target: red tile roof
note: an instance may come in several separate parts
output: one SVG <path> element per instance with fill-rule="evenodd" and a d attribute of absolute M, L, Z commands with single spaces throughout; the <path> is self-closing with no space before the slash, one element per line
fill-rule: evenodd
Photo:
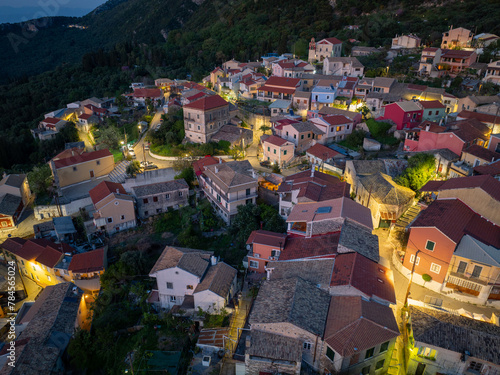
<path fill-rule="evenodd" d="M 323 116 L 322 119 L 326 121 L 329 124 L 334 126 L 338 125 L 349 124 L 353 122 L 351 119 L 343 115 L 330 115 L 328 116 Z"/>
<path fill-rule="evenodd" d="M 46 266 L 52 268 L 59 262 L 64 252 L 74 252 L 73 248 L 67 244 L 61 243 L 62 244 L 57 244 L 45 239 L 31 239 L 24 242 L 21 247 L 17 246 L 11 246 L 13 242 L 21 243 L 15 239 L 10 239 L 14 241 L 8 243 L 6 248 L 5 244 L 1 246 L 16 256 L 17 256 L 26 260 L 37 262 Z"/>
<path fill-rule="evenodd" d="M 278 147 L 280 147 L 289 141 L 286 140 L 280 137 L 273 135 L 271 135 L 264 139 L 263 138 L 263 143 L 269 143 Z"/>
<path fill-rule="evenodd" d="M 96 250 L 90 251 L 84 253 L 76 254 L 72 257 L 71 261 L 68 267 L 68 270 L 74 273 L 86 273 L 100 271 L 104 271 L 104 249 L 101 248 Z"/>
<path fill-rule="evenodd" d="M 224 162 L 224 160 L 208 155 L 203 158 L 195 161 L 194 161 L 192 165 L 195 173 L 198 176 L 202 174 L 205 169 L 205 166 L 217 164 L 221 161 Z"/>
<path fill-rule="evenodd" d="M 281 77 L 271 76 L 266 82 L 266 86 L 274 86 L 295 89 L 298 85 L 301 79 L 297 78 L 293 78 Z"/>
<path fill-rule="evenodd" d="M 428 87 L 424 85 L 412 84 L 408 84 L 407 88 L 408 87 L 410 89 L 425 91 L 427 88 Z"/>
<path fill-rule="evenodd" d="M 44 119 L 41 122 L 55 125 L 56 124 L 62 120 L 58 118 L 49 117 Z"/>
<path fill-rule="evenodd" d="M 93 203 L 96 204 L 103 199 L 109 195 L 114 193 L 123 194 L 127 194 L 125 190 L 121 184 L 109 181 L 103 181 L 88 192 L 91 198 Z"/>
<path fill-rule="evenodd" d="M 89 114 L 83 113 L 78 116 L 80 118 L 78 119 L 82 119 L 87 120 L 88 119 L 93 115 Z"/>
<path fill-rule="evenodd" d="M 498 248 L 500 248 L 500 227 L 483 218 L 458 199 L 438 199 L 431 204 L 428 208 L 422 211 L 415 221 L 411 224 L 411 228 L 426 227 L 435 227 L 457 244 L 458 244 L 462 237 L 467 234 L 488 245 Z M 466 179 L 466 177 L 453 179 L 453 180 Z M 479 177 L 492 177 L 490 176 L 476 176 Z M 500 189 L 497 193 L 500 194 Z"/>
<path fill-rule="evenodd" d="M 133 96 L 137 98 L 138 97 L 154 98 L 158 98 L 162 96 L 162 92 L 161 89 L 155 88 L 135 88 L 134 91 Z"/>
<path fill-rule="evenodd" d="M 468 153 L 472 155 L 482 159 L 488 162 L 491 162 L 500 159 L 500 153 L 495 152 L 478 145 L 472 145 L 463 151 L 463 152 Z"/>
<path fill-rule="evenodd" d="M 419 128 L 426 131 L 434 133 L 441 133 L 446 131 L 446 128 L 443 126 L 438 126 L 440 125 L 436 122 L 426 120 L 422 122 L 418 127 Z M 426 130 L 426 129 L 428 125 L 430 129 Z"/>
<path fill-rule="evenodd" d="M 456 121 L 448 125 L 452 128 L 452 130 L 449 131 L 452 132 L 458 137 L 465 142 L 472 142 L 478 139 L 482 139 L 486 141 L 490 138 L 489 137 L 490 129 L 484 124 L 478 120 L 474 118 L 469 119 Z M 455 127 L 458 129 L 453 129 Z"/>
<path fill-rule="evenodd" d="M 25 239 L 24 239 L 16 237 L 12 238 L 9 238 L 4 241 L 1 245 L 2 248 L 6 250 L 11 252 L 15 251 L 19 249 L 23 246 L 26 241 Z"/>
<path fill-rule="evenodd" d="M 332 296 L 325 329 L 324 338 L 327 344 L 343 357 L 349 357 L 370 348 L 374 347 L 397 337 L 400 333 L 393 312 L 390 307 L 374 302 L 365 301 L 359 296 Z"/>
<path fill-rule="evenodd" d="M 470 57 L 476 51 L 456 50 L 442 49 L 441 57 L 452 58 L 462 58 L 464 59 Z"/>
<path fill-rule="evenodd" d="M 500 124 L 500 116 L 496 116 L 491 114 L 463 110 L 456 116 L 460 118 L 472 119 L 473 118 L 478 120 L 484 123 L 491 123 Z"/>
<path fill-rule="evenodd" d="M 479 188 L 485 191 L 493 198 L 498 201 L 500 201 L 500 182 L 491 176 L 487 175 L 481 175 L 479 176 L 470 176 L 466 177 L 452 178 L 446 181 L 431 181 L 422 187 L 420 191 L 436 191 L 456 189 L 468 189 Z M 438 182 L 442 182 L 438 187 Z M 433 182 L 436 184 L 430 184 Z"/>
<path fill-rule="evenodd" d="M 306 153 L 310 154 L 324 161 L 342 154 L 321 144 L 317 143 L 315 145 L 306 150 Z"/>
<path fill-rule="evenodd" d="M 188 108 L 197 109 L 205 111 L 224 106 L 228 105 L 228 102 L 218 95 L 211 95 L 206 97 L 199 99 L 184 106 L 184 108 Z"/>
<path fill-rule="evenodd" d="M 269 86 L 266 84 L 256 89 L 259 91 L 274 92 L 286 94 L 294 94 L 296 90 L 295 88 L 291 89 L 272 86 Z"/>
<path fill-rule="evenodd" d="M 56 160 L 53 159 L 56 169 L 58 169 L 85 162 L 102 158 L 112 156 L 111 152 L 107 149 L 100 150 L 91 152 L 86 152 L 72 156 L 67 157 Z M 58 155 L 57 154 L 56 158 L 60 156 L 62 153 Z M 66 151 L 70 150 L 65 150 L 66 155 Z"/>
<path fill-rule="evenodd" d="M 264 230 L 256 230 L 252 232 L 247 241 L 246 244 L 258 244 L 270 246 L 278 248 L 285 246 L 286 234 L 273 232 Z"/>
<path fill-rule="evenodd" d="M 425 110 L 426 109 L 442 109 L 446 108 L 444 105 L 437 100 L 433 100 L 431 101 L 419 101 L 419 102 Z"/>
<path fill-rule="evenodd" d="M 423 48 L 423 52 L 435 52 L 440 48 L 428 47 L 424 49 Z"/>
<path fill-rule="evenodd" d="M 190 102 L 203 97 L 207 95 L 204 92 L 200 92 L 196 94 L 186 98 L 186 99 L 190 101 Z"/>
<path fill-rule="evenodd" d="M 338 254 L 335 259 L 331 282 L 331 287 L 349 285 L 359 290 L 370 298 L 374 296 L 395 304 L 396 300 L 394 288 L 394 282 L 392 270 L 383 266 L 356 252 L 348 253 Z"/>
<path fill-rule="evenodd" d="M 338 244 L 340 236 L 340 231 L 333 233 L 306 238 L 301 236 L 288 236 L 283 250 L 280 255 L 279 260 L 281 261 L 297 259 L 314 258 L 331 258 L 336 256 Z"/>
<path fill-rule="evenodd" d="M 500 161 L 495 161 L 495 162 L 488 164 L 481 165 L 474 168 L 474 172 L 480 175 L 486 175 L 495 176 L 500 175 Z"/>
<path fill-rule="evenodd" d="M 338 39 L 334 37 L 330 37 L 332 38 L 326 38 L 322 40 L 325 40 L 332 44 L 340 44 L 343 42 Z M 320 43 L 323 41 L 318 42 Z"/>

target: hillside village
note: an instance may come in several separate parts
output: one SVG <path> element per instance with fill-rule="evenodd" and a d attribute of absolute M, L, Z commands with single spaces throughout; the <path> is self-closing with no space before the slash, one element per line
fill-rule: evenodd
<path fill-rule="evenodd" d="M 418 35 L 396 35 L 389 50 L 357 46 L 345 57 L 342 41 L 336 38 L 310 39 L 307 56 L 268 53 L 257 61 L 240 62 L 233 59 L 213 68 L 201 82 L 164 78 L 148 82 L 131 82 L 129 91 L 113 98 L 86 98 L 47 113 L 31 135 L 39 142 L 50 142 L 65 131 L 75 139 L 29 173 L 4 173 L 0 182 L 0 237 L 2 276 L 0 374 L 63 373 L 103 373 L 235 374 L 500 374 L 500 98 L 485 89 L 496 91 L 500 81 L 500 60 L 479 64 L 477 54 L 500 37 L 459 28 L 444 30 L 440 49 L 423 46 Z M 409 55 L 418 84 L 390 75 L 392 60 Z M 362 61 L 383 54 L 386 67 L 373 77 Z M 16 268 L 15 289 L 10 285 L 12 268 Z M 13 360 L 9 341 L 15 341 Z M 15 326 L 15 340 L 8 333 Z"/>

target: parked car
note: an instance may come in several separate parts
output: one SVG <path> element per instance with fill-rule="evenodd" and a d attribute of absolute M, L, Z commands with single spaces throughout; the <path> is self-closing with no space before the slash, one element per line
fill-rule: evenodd
<path fill-rule="evenodd" d="M 136 157 L 136 155 L 133 149 L 131 151 L 129 148 L 128 153 L 128 155 L 132 157 L 134 160 Z"/>
<path fill-rule="evenodd" d="M 146 161 L 144 161 L 140 163 L 141 167 L 145 170 L 158 169 L 158 166 L 152 162 Z"/>
<path fill-rule="evenodd" d="M 145 143 L 144 146 L 144 148 L 145 150 L 149 150 L 150 148 L 150 144 L 149 143 Z"/>

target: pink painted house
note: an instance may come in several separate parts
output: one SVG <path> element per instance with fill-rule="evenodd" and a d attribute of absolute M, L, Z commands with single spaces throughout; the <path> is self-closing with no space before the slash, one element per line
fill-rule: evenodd
<path fill-rule="evenodd" d="M 248 269 L 257 273 L 265 273 L 265 267 L 269 261 L 277 260 L 282 250 L 285 246 L 286 234 L 277 233 L 263 230 L 257 230 L 252 232 L 246 243 L 248 248 L 251 250 L 248 255 Z"/>
<path fill-rule="evenodd" d="M 263 159 L 272 163 L 275 163 L 281 166 L 290 161 L 294 156 L 294 150 L 295 146 L 292 142 L 279 137 L 274 135 L 263 135 L 261 139 L 263 154 Z"/>
<path fill-rule="evenodd" d="M 390 104 L 384 106 L 384 112 L 383 119 L 390 120 L 394 122 L 397 126 L 397 130 L 401 130 L 405 128 L 413 128 L 422 122 L 423 108 L 413 101 L 404 101 Z"/>

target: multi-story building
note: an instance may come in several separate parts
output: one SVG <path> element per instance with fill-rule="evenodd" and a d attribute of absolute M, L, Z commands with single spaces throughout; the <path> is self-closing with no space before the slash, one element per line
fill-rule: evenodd
<path fill-rule="evenodd" d="M 407 49 L 420 47 L 421 40 L 422 39 L 414 35 L 411 34 L 407 35 L 402 35 L 400 36 L 396 35 L 396 37 L 392 39 L 392 43 L 391 48 L 394 49 L 406 48 Z"/>
<path fill-rule="evenodd" d="M 413 101 L 405 101 L 403 102 L 398 102 L 386 105 L 384 108 L 384 114 L 382 118 L 393 121 L 397 125 L 397 129 L 401 130 L 405 128 L 412 128 L 417 126 L 422 122 L 423 108 Z"/>
<path fill-rule="evenodd" d="M 229 113 L 229 103 L 218 95 L 210 95 L 197 100 L 188 104 L 183 107 L 185 133 L 186 137 L 190 142 L 197 143 L 208 143 L 221 127 L 229 123 L 230 116 Z"/>
<path fill-rule="evenodd" d="M 358 77 L 363 75 L 364 71 L 364 67 L 359 61 L 356 57 L 328 57 L 323 60 L 323 75 L 338 75 L 343 76 Z"/>
<path fill-rule="evenodd" d="M 177 209 L 188 204 L 189 192 L 189 187 L 184 179 L 180 179 L 169 181 L 156 183 L 132 187 L 132 193 L 136 199 L 137 205 L 137 211 L 140 218 L 143 219 L 166 212 L 171 208 Z"/>
<path fill-rule="evenodd" d="M 105 177 L 114 169 L 114 158 L 112 153 L 106 149 L 90 152 L 84 152 L 83 149 L 74 148 L 68 149 L 55 156 L 49 163 L 55 183 L 58 189 L 59 194 L 62 195 L 61 189 L 72 185 Z"/>
<path fill-rule="evenodd" d="M 156 278 L 156 287 L 152 291 L 147 301 L 163 309 L 170 309 L 176 305 L 185 311 L 200 309 L 214 313 L 218 313 L 221 309 L 226 307 L 237 291 L 237 270 L 223 262 L 219 262 L 212 252 L 200 250 L 167 246 L 162 253 L 149 273 L 150 277 Z"/>
<path fill-rule="evenodd" d="M 484 82 L 490 82 L 496 84 L 500 84 L 500 60 L 496 61 L 494 61 L 489 63 L 487 68 L 485 77 L 483 79 Z"/>
<path fill-rule="evenodd" d="M 427 120 L 437 122 L 441 121 L 444 117 L 446 108 L 440 101 L 436 100 L 430 101 L 419 101 L 418 103 L 421 107 L 423 109 L 422 118 L 424 121 Z"/>
<path fill-rule="evenodd" d="M 340 57 L 342 50 L 342 41 L 341 41 L 334 37 L 323 39 L 316 43 L 314 37 L 309 44 L 309 50 L 308 61 L 311 62 L 318 61 L 322 61 L 326 58 L 333 57 Z"/>
<path fill-rule="evenodd" d="M 278 125 L 274 128 L 276 135 L 284 139 L 293 143 L 297 152 L 302 152 L 306 150 L 315 142 L 322 142 L 323 132 L 319 129 L 310 121 L 300 122 L 294 122 L 290 121 L 281 125 Z"/>
<path fill-rule="evenodd" d="M 442 37 L 441 48 L 443 49 L 464 48 L 471 47 L 473 39 L 474 34 L 469 30 L 461 27 L 453 29 L 451 26 L 448 31 L 444 32 Z"/>
<path fill-rule="evenodd" d="M 103 230 L 111 234 L 119 232 L 121 230 L 132 228 L 136 226 L 135 205 L 135 200 L 133 196 L 128 195 L 121 184 L 108 181 L 103 181 L 88 192 L 95 208 L 94 219 L 94 224 L 98 229 Z"/>
<path fill-rule="evenodd" d="M 290 161 L 294 157 L 294 153 L 295 145 L 291 142 L 277 136 L 273 135 L 263 135 L 261 139 L 263 155 L 263 159 L 277 165 L 282 166 Z"/>
<path fill-rule="evenodd" d="M 270 261 L 278 260 L 280 253 L 285 248 L 286 234 L 273 232 L 262 230 L 257 230 L 252 232 L 246 243 L 249 249 L 248 258 L 248 265 L 249 271 L 260 273 L 265 273 L 265 269 Z"/>
<path fill-rule="evenodd" d="M 216 212 L 226 223 L 230 223 L 237 213 L 237 207 L 246 204 L 252 204 L 256 203 L 258 183 L 257 175 L 248 160 L 242 161 L 234 161 L 204 166 L 204 170 L 198 177 L 204 193 L 214 207 Z"/>
<path fill-rule="evenodd" d="M 340 141 L 344 139 L 347 135 L 351 134 L 354 128 L 353 120 L 343 115 L 329 115 L 310 119 L 309 121 L 315 125 L 318 129 L 324 133 L 324 135 L 322 138 L 322 143 L 328 143 L 336 141 Z"/>
<path fill-rule="evenodd" d="M 265 84 L 257 89 L 257 99 L 263 101 L 272 102 L 279 99 L 286 100 L 292 100 L 293 96 L 297 89 L 300 83 L 300 78 L 292 78 L 271 76 L 266 82 Z"/>

